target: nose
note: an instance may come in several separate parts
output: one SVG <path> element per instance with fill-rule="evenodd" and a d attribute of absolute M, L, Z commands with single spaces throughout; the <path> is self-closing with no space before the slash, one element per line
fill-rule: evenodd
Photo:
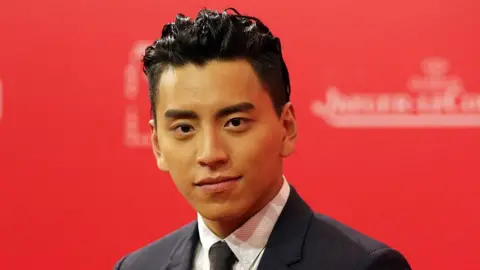
<path fill-rule="evenodd" d="M 229 157 L 227 152 L 225 148 L 225 145 L 221 138 L 218 134 L 214 134 L 210 133 L 211 134 L 205 134 L 199 141 L 199 150 L 197 154 L 197 160 L 198 164 L 215 169 L 215 168 L 228 162 Z"/>

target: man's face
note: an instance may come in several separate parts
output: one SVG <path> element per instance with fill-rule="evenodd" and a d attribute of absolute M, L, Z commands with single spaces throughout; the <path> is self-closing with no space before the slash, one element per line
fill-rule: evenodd
<path fill-rule="evenodd" d="M 213 61 L 202 67 L 190 65 L 165 70 L 160 78 L 156 103 L 157 127 L 151 122 L 153 148 L 159 168 L 169 172 L 178 189 L 197 212 L 207 219 L 217 221 L 238 219 L 251 214 L 252 209 L 264 204 L 275 195 L 282 183 L 282 158 L 291 154 L 296 137 L 296 126 L 291 103 L 285 107 L 280 117 L 276 114 L 269 96 L 249 63 L 241 60 L 235 61 Z"/>

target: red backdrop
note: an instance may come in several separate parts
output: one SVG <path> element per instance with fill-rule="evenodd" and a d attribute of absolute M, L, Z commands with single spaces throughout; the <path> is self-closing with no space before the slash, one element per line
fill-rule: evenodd
<path fill-rule="evenodd" d="M 224 8 L 232 5 L 242 12 L 260 17 L 283 42 L 286 60 L 291 72 L 293 97 L 300 126 L 300 139 L 296 153 L 286 161 L 286 176 L 315 210 L 327 214 L 401 250 L 415 269 L 453 269 L 472 270 L 480 268 L 478 252 L 480 220 L 479 216 L 480 174 L 478 170 L 480 145 L 480 38 L 480 3 L 474 0 L 336 1 L 283 1 L 263 0 L 256 3 L 244 1 L 160 1 L 156 0 L 116 1 L 27 1 L 2 1 L 0 8 L 0 269 L 110 269 L 120 256 L 160 237 L 195 217 L 194 213 L 178 193 L 168 175 L 158 172 L 147 139 L 148 104 L 145 81 L 139 70 L 138 58 L 145 44 L 160 34 L 162 26 L 180 12 L 193 16 L 200 7 Z"/>

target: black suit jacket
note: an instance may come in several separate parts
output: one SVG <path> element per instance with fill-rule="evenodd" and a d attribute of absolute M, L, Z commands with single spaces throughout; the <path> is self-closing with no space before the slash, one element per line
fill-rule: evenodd
<path fill-rule="evenodd" d="M 326 216 L 313 212 L 292 187 L 288 200 L 276 224 L 268 241 L 259 265 L 258 270 L 284 270 L 288 269 L 297 270 L 411 270 L 410 266 L 404 257 L 397 251 L 380 242 L 373 239 Z M 114 270 L 191 270 L 196 246 L 199 240 L 197 222 L 195 221 L 156 241 L 122 258 L 115 266 Z"/>

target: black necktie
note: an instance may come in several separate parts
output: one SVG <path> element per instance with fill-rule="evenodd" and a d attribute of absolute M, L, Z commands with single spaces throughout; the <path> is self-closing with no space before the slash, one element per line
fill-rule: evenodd
<path fill-rule="evenodd" d="M 232 270 L 232 268 L 237 259 L 234 254 L 231 250 L 226 242 L 220 241 L 211 246 L 209 252 L 210 270 Z"/>

